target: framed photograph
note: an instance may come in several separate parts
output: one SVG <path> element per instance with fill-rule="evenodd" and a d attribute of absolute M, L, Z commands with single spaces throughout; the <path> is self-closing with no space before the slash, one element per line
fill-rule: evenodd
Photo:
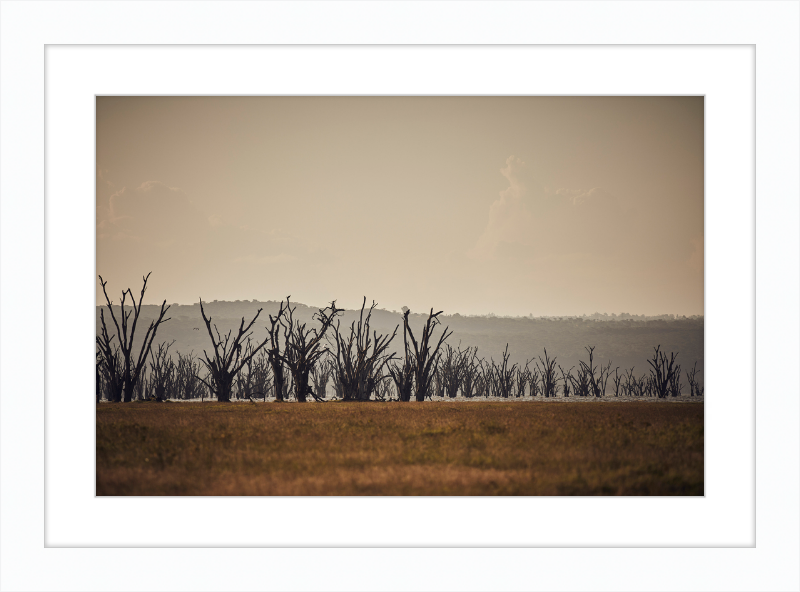
<path fill-rule="evenodd" d="M 429 588 L 590 589 L 797 589 L 798 514 L 797 335 L 797 4 L 716 3 L 679 5 L 608 3 L 575 6 L 565 3 L 464 4 L 462 17 L 479 29 L 471 36 L 461 26 L 443 34 L 454 4 L 400 5 L 300 4 L 197 5 L 191 14 L 185 4 L 54 5 L 46 23 L 27 5 L 3 3 L 3 105 L 23 105 L 13 121 L 3 109 L 3 367 L 28 368 L 27 375 L 2 372 L 2 587 L 6 589 Z M 218 498 L 96 497 L 95 426 L 94 373 L 81 361 L 93 355 L 96 308 L 96 196 L 97 97 L 136 96 L 686 96 L 703 97 L 705 162 L 705 385 L 706 391 L 704 496 L 669 498 L 466 497 Z M 153 569 L 119 579 L 119 547 L 128 560 L 148 563 Z M 613 563 L 621 552 L 635 555 L 635 566 L 623 574 Z M 755 368 L 766 359 L 787 370 L 784 376 Z M 219 568 L 219 559 L 247 565 L 233 574 Z M 20 352 L 41 351 L 44 334 L 45 374 L 37 360 Z M 358 553 L 363 569 L 343 568 Z M 398 560 L 412 562 L 413 570 L 393 570 Z M 330 28 L 334 9 L 346 25 Z M 779 207 L 758 207 L 766 194 Z M 508 181 L 516 161 L 494 167 L 509 170 Z M 74 24 L 65 37 L 55 27 Z M 190 17 L 191 28 L 174 27 Z M 168 116 L 160 133 L 176 122 Z M 663 570 L 664 560 L 681 568 Z"/>

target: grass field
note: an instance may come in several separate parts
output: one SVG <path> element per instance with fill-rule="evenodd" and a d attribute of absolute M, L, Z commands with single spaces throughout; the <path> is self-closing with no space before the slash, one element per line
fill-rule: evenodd
<path fill-rule="evenodd" d="M 620 403 L 504 402 L 434 403 L 329 403 L 321 404 L 217 404 L 138 403 L 97 405 L 96 415 L 97 495 L 704 495 L 704 404 L 691 403 L 637 402 Z"/>

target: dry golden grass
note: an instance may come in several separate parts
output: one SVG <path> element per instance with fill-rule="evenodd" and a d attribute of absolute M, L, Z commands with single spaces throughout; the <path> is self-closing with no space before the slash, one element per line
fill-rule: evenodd
<path fill-rule="evenodd" d="M 143 403 L 98 405 L 96 413 L 97 495 L 704 495 L 704 465 L 703 404 L 652 402 L 604 403 L 524 402 L 412 403 L 330 403 L 322 404 L 271 403 L 251 404 L 171 404 Z"/>

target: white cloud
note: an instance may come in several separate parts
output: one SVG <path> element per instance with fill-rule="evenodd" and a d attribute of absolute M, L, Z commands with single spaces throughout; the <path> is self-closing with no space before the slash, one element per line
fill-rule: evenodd
<path fill-rule="evenodd" d="M 615 196 L 600 188 L 585 190 L 564 188 L 551 192 L 542 188 L 522 159 L 510 156 L 501 172 L 510 184 L 490 206 L 487 226 L 468 255 L 480 261 L 527 260 L 551 256 L 557 254 L 606 251 L 614 244 L 614 236 L 630 225 L 630 216 L 623 212 Z"/>

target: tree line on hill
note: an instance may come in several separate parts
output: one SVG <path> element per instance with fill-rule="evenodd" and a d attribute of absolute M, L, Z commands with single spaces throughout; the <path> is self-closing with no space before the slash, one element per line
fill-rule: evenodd
<path fill-rule="evenodd" d="M 377 304 L 366 307 L 366 297 L 357 316 L 348 327 L 340 325 L 343 311 L 334 302 L 301 320 L 289 298 L 281 302 L 275 314 L 267 314 L 266 338 L 253 340 L 253 329 L 263 309 L 259 309 L 248 323 L 243 316 L 237 330 L 220 331 L 200 299 L 200 311 L 211 346 L 200 357 L 193 352 L 169 354 L 174 341 L 155 343 L 158 329 L 171 318 L 164 318 L 171 307 L 164 301 L 135 347 L 135 336 L 150 273 L 143 278 L 143 286 L 137 302 L 131 289 L 123 290 L 117 313 L 106 291 L 106 282 L 99 278 L 107 304 L 101 308 L 96 360 L 96 398 L 116 402 L 181 399 L 186 400 L 212 398 L 224 403 L 232 400 L 325 401 L 329 383 L 336 399 L 348 401 L 422 401 L 433 398 L 478 397 L 593 397 L 614 396 L 668 398 L 682 396 L 685 388 L 676 352 L 668 354 L 655 346 L 646 373 L 635 375 L 634 368 L 624 369 L 595 361 L 594 347 L 585 347 L 586 358 L 566 370 L 548 352 L 524 362 L 512 363 L 507 344 L 498 361 L 478 357 L 478 347 L 453 347 L 446 341 L 453 335 L 449 328 L 440 329 L 442 311 L 427 313 L 420 331 L 409 324 L 410 309 L 402 308 L 402 347 L 399 353 L 389 348 L 398 336 L 399 322 L 391 333 L 372 329 L 372 320 Z M 685 375 L 690 396 L 703 396 L 696 363 Z"/>

